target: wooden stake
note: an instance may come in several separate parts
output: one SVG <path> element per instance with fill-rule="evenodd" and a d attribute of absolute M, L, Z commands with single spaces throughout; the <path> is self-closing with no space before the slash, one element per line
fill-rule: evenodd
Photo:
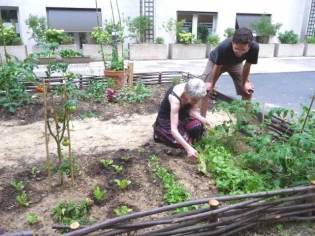
<path fill-rule="evenodd" d="M 69 114 L 66 108 L 65 109 L 65 117 L 66 121 L 67 131 L 68 140 L 70 141 L 68 153 L 69 155 L 70 164 L 71 180 L 71 185 L 73 188 L 74 184 L 74 178 L 73 163 L 71 147 L 70 129 L 69 124 Z M 64 101 L 67 102 L 67 94 L 66 90 L 66 86 L 65 82 L 63 86 L 64 90 Z"/>
<path fill-rule="evenodd" d="M 48 139 L 47 124 L 48 120 L 47 115 L 47 89 L 45 84 L 45 80 L 43 77 L 42 81 L 43 89 L 44 111 L 44 115 L 45 131 L 45 139 L 46 153 L 48 173 L 48 192 L 50 193 L 52 189 L 51 172 L 51 164 L 49 152 Z"/>
<path fill-rule="evenodd" d="M 218 201 L 214 199 L 213 199 L 209 201 L 210 208 L 210 212 L 211 211 L 218 209 L 219 205 L 219 201 Z M 214 223 L 218 221 L 218 215 L 216 214 L 212 214 L 214 215 L 210 215 L 209 218 L 209 223 Z M 212 230 L 215 230 L 216 228 L 216 226 L 211 227 Z"/>
<path fill-rule="evenodd" d="M 134 68 L 134 64 L 133 62 L 129 62 L 128 64 L 129 72 L 128 80 L 128 84 L 129 88 L 131 86 L 133 86 L 133 76 Z"/>

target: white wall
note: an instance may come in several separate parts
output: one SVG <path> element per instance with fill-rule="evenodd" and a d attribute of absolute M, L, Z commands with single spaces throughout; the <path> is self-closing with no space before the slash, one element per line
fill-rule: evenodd
<path fill-rule="evenodd" d="M 209 1 L 205 0 L 171 0 L 155 0 L 155 37 L 162 36 L 167 44 L 172 41 L 161 25 L 171 18 L 177 19 L 177 11 L 215 12 L 218 12 L 217 26 L 215 26 L 215 33 L 219 35 L 222 41 L 224 38 L 224 30 L 229 27 L 235 27 L 236 13 L 272 14 L 272 19 L 273 23 L 283 23 L 280 32 L 287 30 L 294 30 L 295 33 L 300 34 L 304 26 L 303 16 L 305 8 L 305 1 L 307 4 L 310 0 L 259 0 L 254 1 L 250 0 L 240 0 L 236 1 L 230 0 L 213 0 Z M 58 0 L 1 0 L 1 6 L 9 6 L 18 7 L 19 11 L 19 19 L 21 35 L 23 42 L 27 45 L 29 52 L 34 42 L 28 39 L 31 35 L 27 34 L 28 28 L 24 22 L 30 14 L 46 17 L 46 8 L 53 7 L 76 8 L 95 8 L 95 0 L 78 0 L 74 1 Z M 118 0 L 121 14 L 132 17 L 138 16 L 140 12 L 140 5 L 139 0 Z M 110 0 L 98 0 L 98 7 L 102 9 L 102 19 L 111 19 Z M 279 42 L 275 36 L 270 42 Z M 113 0 L 114 8 L 117 1 Z"/>
<path fill-rule="evenodd" d="M 25 24 L 25 20 L 29 17 L 29 14 L 47 17 L 46 8 L 56 7 L 61 8 L 88 8 L 92 9 L 95 8 L 95 0 L 77 0 L 73 1 L 65 0 L 1 0 L 1 6 L 5 6 L 18 7 L 18 15 L 21 37 L 23 41 L 27 46 L 29 52 L 31 52 L 31 47 L 36 44 L 33 40 L 29 40 L 30 36 L 27 32 L 29 27 Z M 140 5 L 139 0 L 118 0 L 119 7 L 120 13 L 126 16 L 134 17 L 139 15 L 140 11 Z M 103 23 L 105 19 L 112 19 L 112 14 L 109 0 L 98 0 L 98 8 L 101 8 Z M 118 18 L 116 7 L 116 1 L 112 0 L 113 4 L 115 16 L 116 21 Z"/>
<path fill-rule="evenodd" d="M 221 39 L 224 39 L 224 30 L 229 27 L 235 28 L 236 13 L 265 14 L 272 14 L 272 23 L 282 23 L 283 25 L 280 30 L 280 32 L 284 32 L 286 30 L 294 30 L 296 34 L 300 34 L 302 27 L 304 9 L 305 1 L 311 1 L 309 0 L 262 0 L 258 1 L 246 0 L 240 0 L 236 1 L 230 0 L 213 0 L 209 1 L 203 0 L 196 0 L 192 1 L 184 0 L 180 1 L 156 0 L 156 12 L 161 14 L 156 15 L 156 36 L 161 36 L 165 38 L 168 43 L 170 38 L 161 26 L 165 22 L 171 17 L 176 19 L 177 15 L 177 11 L 186 11 L 209 12 L 218 12 L 218 22 L 215 33 L 219 35 Z M 270 42 L 279 42 L 275 36 Z"/>

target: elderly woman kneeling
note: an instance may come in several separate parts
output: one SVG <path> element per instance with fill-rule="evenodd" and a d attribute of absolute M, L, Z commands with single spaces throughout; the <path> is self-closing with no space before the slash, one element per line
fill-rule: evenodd
<path fill-rule="evenodd" d="M 161 103 L 157 118 L 155 124 L 153 125 L 154 131 L 154 138 L 156 142 L 161 142 L 171 146 L 187 150 L 186 151 L 189 158 L 198 158 L 198 152 L 191 146 L 194 142 L 200 140 L 204 131 L 204 125 L 210 125 L 210 121 L 200 115 L 198 108 L 198 103 L 206 94 L 206 87 L 204 83 L 201 79 L 195 78 L 190 80 L 186 83 L 183 83 L 173 86 L 168 89 L 164 98 Z"/>

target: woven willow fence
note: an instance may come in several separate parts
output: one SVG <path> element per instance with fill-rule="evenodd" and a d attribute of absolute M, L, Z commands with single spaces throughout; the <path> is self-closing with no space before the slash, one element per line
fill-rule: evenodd
<path fill-rule="evenodd" d="M 155 209 L 134 213 L 111 219 L 89 226 L 80 225 L 76 223 L 69 226 L 65 225 L 53 225 L 53 229 L 69 229 L 73 231 L 62 235 L 67 236 L 93 235 L 98 236 L 123 235 L 131 234 L 134 235 L 151 235 L 155 236 L 164 235 L 189 235 L 193 236 L 212 235 L 232 235 L 255 226 L 296 221 L 310 221 L 315 220 L 313 214 L 315 207 L 315 182 L 310 184 L 288 189 L 232 196 L 216 197 L 212 197 L 165 206 Z M 148 85 L 171 83 L 173 78 L 180 76 L 184 81 L 195 76 L 188 73 L 177 71 L 169 71 L 171 72 L 143 73 L 133 74 L 133 83 L 140 81 Z M 295 132 L 290 130 L 287 122 L 276 117 L 273 117 L 271 126 L 269 127 L 280 134 L 284 133 L 288 134 Z M 104 77 L 85 76 L 72 82 L 79 84 L 79 88 L 85 88 L 89 84 L 91 80 L 100 80 Z M 187 212 L 176 214 L 170 214 L 176 209 L 190 206 L 199 206 L 198 210 L 194 210 Z M 217 91 L 212 99 L 231 102 L 233 99 Z M 14 236 L 32 236 L 34 232 L 26 231 L 26 232 L 7 234 Z M 63 83 L 63 79 L 58 78 L 48 81 L 55 85 Z M 36 86 L 28 84 L 28 89 L 32 90 Z M 231 204 L 231 201 L 238 203 Z M 204 204 L 209 204 L 206 208 Z"/>

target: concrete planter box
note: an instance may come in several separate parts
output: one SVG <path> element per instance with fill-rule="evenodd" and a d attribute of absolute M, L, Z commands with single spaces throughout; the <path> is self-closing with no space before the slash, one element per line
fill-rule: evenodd
<path fill-rule="evenodd" d="M 75 44 L 71 44 L 69 45 L 59 45 L 58 49 L 57 50 L 57 51 L 67 49 L 71 49 L 75 51 L 77 51 L 77 45 Z M 39 53 L 43 51 L 44 50 L 46 49 L 42 46 L 32 46 L 32 52 L 35 53 Z"/>
<path fill-rule="evenodd" d="M 206 50 L 206 45 L 204 44 L 169 44 L 169 58 L 172 59 L 201 59 L 205 58 Z"/>
<path fill-rule="evenodd" d="M 304 48 L 304 44 L 276 44 L 275 47 L 275 57 L 299 57 L 303 56 Z"/>
<path fill-rule="evenodd" d="M 129 59 L 132 60 L 164 60 L 168 58 L 168 49 L 166 44 L 152 44 L 144 43 L 142 44 L 129 44 Z"/>
<path fill-rule="evenodd" d="M 17 57 L 19 61 L 22 61 L 28 56 L 27 49 L 26 45 L 15 45 L 13 46 L 6 46 L 6 49 L 7 53 L 13 55 Z M 2 61 L 5 62 L 5 58 L 4 47 L 2 46 L 0 46 L 0 53 L 2 57 Z"/>
<path fill-rule="evenodd" d="M 91 61 L 103 61 L 102 56 L 100 52 L 101 52 L 101 48 L 99 44 L 83 44 L 83 55 L 90 58 Z M 103 49 L 105 56 L 106 60 L 107 59 L 111 58 L 112 50 L 112 46 L 108 45 L 103 45 Z M 121 44 L 118 44 L 118 55 L 122 55 L 122 49 Z"/>
<path fill-rule="evenodd" d="M 305 44 L 304 51 L 303 55 L 307 57 L 314 57 L 315 55 L 315 44 Z"/>
<path fill-rule="evenodd" d="M 274 57 L 275 48 L 275 44 L 259 44 L 259 53 L 258 57 L 261 58 L 269 58 Z"/>
<path fill-rule="evenodd" d="M 209 58 L 210 54 L 210 52 L 216 48 L 218 46 L 216 45 L 206 44 L 206 58 Z"/>
<path fill-rule="evenodd" d="M 89 63 L 90 61 L 90 57 L 86 57 L 82 56 L 84 57 L 72 57 L 70 61 L 70 64 L 76 64 Z M 45 58 L 41 57 L 40 59 L 40 63 L 41 65 L 44 64 L 48 64 L 56 61 L 56 58 L 55 57 L 49 58 Z M 69 62 L 67 60 L 69 59 L 65 59 L 61 62 Z M 60 62 L 62 61 L 58 61 Z"/>

